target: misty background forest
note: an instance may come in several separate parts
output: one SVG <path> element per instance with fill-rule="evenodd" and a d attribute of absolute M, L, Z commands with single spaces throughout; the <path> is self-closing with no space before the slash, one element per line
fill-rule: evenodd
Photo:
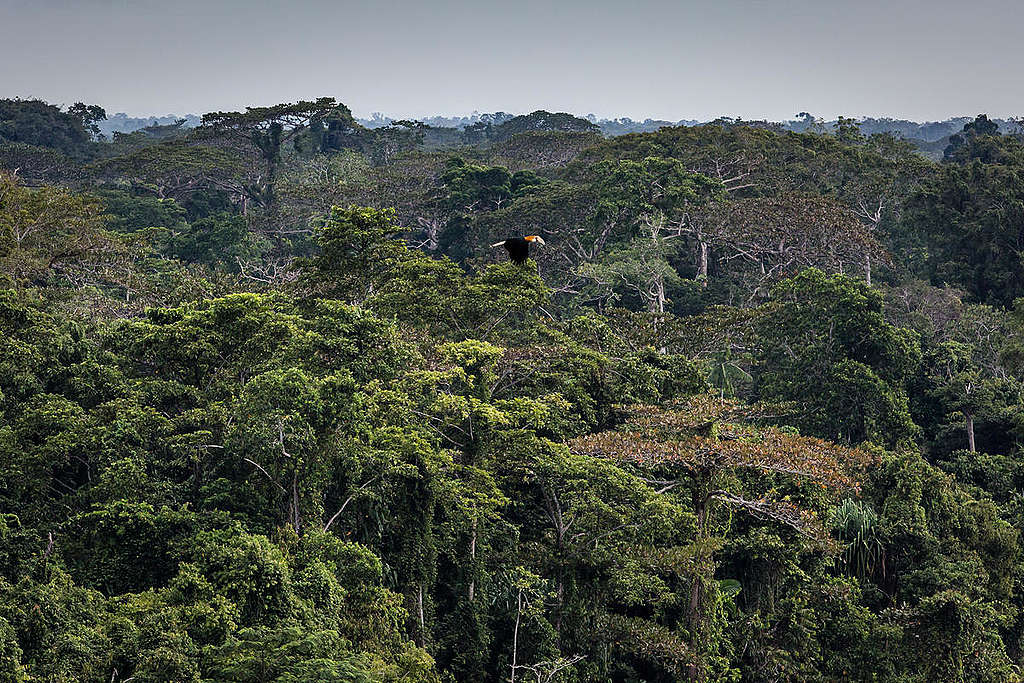
<path fill-rule="evenodd" d="M 341 101 L 321 99 L 197 115 L 134 118 L 82 102 L 65 108 L 34 99 L 0 99 L 0 672 L 8 681 L 484 681 L 513 683 L 683 681 L 1018 681 L 1024 659 L 1024 383 L 1024 131 L 1019 120 L 973 116 L 932 123 L 797 114 L 791 121 L 636 121 L 540 111 L 407 120 L 357 119 Z M 522 265 L 494 243 L 538 235 Z"/>

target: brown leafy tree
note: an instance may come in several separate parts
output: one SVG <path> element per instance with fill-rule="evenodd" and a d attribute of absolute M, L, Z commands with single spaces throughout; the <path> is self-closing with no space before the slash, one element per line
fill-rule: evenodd
<path fill-rule="evenodd" d="M 710 215 L 683 225 L 703 245 L 707 245 L 718 254 L 719 262 L 730 269 L 744 273 L 752 297 L 765 293 L 770 284 L 793 272 L 811 267 L 838 273 L 861 269 L 870 274 L 871 264 L 890 263 L 889 256 L 867 225 L 855 213 L 829 197 L 789 194 L 773 198 L 756 198 L 736 200 L 719 206 Z M 707 275 L 707 248 L 702 246 L 699 274 Z"/>

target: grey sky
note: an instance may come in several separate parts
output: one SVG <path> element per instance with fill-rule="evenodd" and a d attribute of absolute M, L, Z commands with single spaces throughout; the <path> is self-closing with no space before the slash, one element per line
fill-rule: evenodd
<path fill-rule="evenodd" d="M 504 2 L 449 0 L 295 0 L 291 2 L 247 0 L 0 0 L 0 97 L 37 97 L 64 105 L 80 100 L 131 114 L 196 113 L 334 95 L 361 116 L 377 110 L 391 115 L 467 114 L 473 110 L 523 112 L 541 108 L 602 116 L 708 118 L 720 115 L 781 119 L 805 110 L 820 115 L 886 115 L 924 120 L 987 112 L 995 116 L 1024 115 L 1024 4 L 1018 0 L 974 0 L 964 4 L 938 0 L 776 0 L 721 0 L 658 2 L 651 0 L 508 0 Z"/>

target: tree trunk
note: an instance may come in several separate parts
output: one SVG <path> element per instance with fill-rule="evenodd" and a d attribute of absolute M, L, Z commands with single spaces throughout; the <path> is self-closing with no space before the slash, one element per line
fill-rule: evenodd
<path fill-rule="evenodd" d="M 703 280 L 703 285 L 707 286 L 708 266 L 708 256 L 709 248 L 707 243 L 703 241 L 700 241 L 699 246 L 700 249 L 698 265 L 698 278 Z"/>
<path fill-rule="evenodd" d="M 974 418 L 972 413 L 964 412 L 966 424 L 966 428 L 968 440 L 969 451 L 973 453 L 976 452 L 974 428 Z"/>
<path fill-rule="evenodd" d="M 552 489 L 547 497 L 547 504 L 551 518 L 556 528 L 556 573 L 557 577 L 556 586 L 556 596 L 555 629 L 559 639 L 561 639 L 562 611 L 564 604 L 564 536 L 567 529 L 558 499 L 557 492 Z"/>
<path fill-rule="evenodd" d="M 301 520 L 300 515 L 299 492 L 297 482 L 297 469 L 293 471 L 292 494 L 292 499 L 291 503 L 293 523 L 296 535 L 301 535 Z"/>
<path fill-rule="evenodd" d="M 688 680 L 692 683 L 702 680 L 703 676 L 701 661 L 703 654 L 705 624 L 703 610 L 705 587 L 704 582 L 705 578 L 699 571 L 694 577 L 690 598 L 688 614 L 690 627 L 692 635 L 691 644 L 694 654 L 694 659 L 688 668 Z M 706 536 L 706 529 L 710 497 L 702 492 L 704 487 L 698 487 L 694 494 L 694 508 L 697 515 L 697 527 L 696 540 L 698 544 L 702 543 Z"/>
<path fill-rule="evenodd" d="M 420 647 L 425 647 L 425 622 L 423 600 L 423 584 L 421 580 L 418 587 L 418 598 L 417 600 L 418 614 L 420 625 Z"/>
<path fill-rule="evenodd" d="M 522 588 L 519 587 L 517 597 L 517 611 L 513 637 L 513 647 L 511 667 L 511 683 L 515 683 L 516 670 L 517 666 L 518 642 L 518 635 L 522 610 Z"/>
<path fill-rule="evenodd" d="M 666 295 L 664 279 L 659 274 L 656 284 L 656 299 L 657 311 L 659 314 L 663 314 L 665 310 Z"/>
<path fill-rule="evenodd" d="M 470 548 L 470 552 L 472 571 L 471 579 L 468 586 L 468 599 L 471 603 L 474 599 L 475 589 L 475 575 L 476 571 L 475 562 L 476 551 L 477 531 L 477 521 L 475 517 L 473 521 Z"/>

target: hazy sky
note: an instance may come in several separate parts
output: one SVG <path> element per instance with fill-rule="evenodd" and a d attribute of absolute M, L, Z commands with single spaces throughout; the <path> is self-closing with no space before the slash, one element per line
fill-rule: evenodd
<path fill-rule="evenodd" d="M 1024 115 L 1024 3 L 1019 0 L 846 0 L 706 0 L 700 1 L 608 0 L 475 0 L 291 0 L 0 0 L 0 97 L 35 97 L 66 105 L 80 100 L 131 114 L 198 113 L 334 95 L 361 116 L 376 111 L 403 116 L 499 111 L 526 112 L 540 108 L 603 116 L 706 119 L 721 115 L 782 120 L 805 110 L 818 115 L 883 115 L 928 120 L 986 112 L 994 116 Z"/>

